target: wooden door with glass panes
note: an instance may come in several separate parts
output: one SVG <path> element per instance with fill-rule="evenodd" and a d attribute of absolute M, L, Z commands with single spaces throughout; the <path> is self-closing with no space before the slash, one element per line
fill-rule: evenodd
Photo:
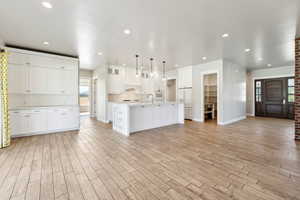
<path fill-rule="evenodd" d="M 292 76 L 287 78 L 281 78 L 269 79 L 255 80 L 255 115 L 257 116 L 272 117 L 285 118 L 294 119 L 294 79 Z"/>

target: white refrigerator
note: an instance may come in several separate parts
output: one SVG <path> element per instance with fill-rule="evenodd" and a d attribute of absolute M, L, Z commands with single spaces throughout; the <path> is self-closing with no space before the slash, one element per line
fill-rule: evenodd
<path fill-rule="evenodd" d="M 178 93 L 178 98 L 180 103 L 184 103 L 185 120 L 186 119 L 192 120 L 192 88 L 190 87 L 188 88 L 179 88 Z"/>

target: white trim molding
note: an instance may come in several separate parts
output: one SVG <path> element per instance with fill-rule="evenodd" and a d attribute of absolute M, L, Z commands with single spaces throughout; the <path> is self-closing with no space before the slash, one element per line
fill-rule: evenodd
<path fill-rule="evenodd" d="M 196 122 L 199 122 L 203 123 L 204 121 L 202 119 L 194 118 L 195 119 L 191 119 Z"/>
<path fill-rule="evenodd" d="M 217 124 L 222 125 L 228 125 L 242 120 L 246 119 L 246 116 L 242 116 L 237 118 L 224 122 L 220 122 Z"/>

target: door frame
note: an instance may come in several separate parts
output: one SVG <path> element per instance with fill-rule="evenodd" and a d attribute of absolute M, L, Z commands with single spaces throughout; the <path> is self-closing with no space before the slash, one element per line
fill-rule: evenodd
<path fill-rule="evenodd" d="M 292 74 L 288 74 L 290 75 L 284 74 L 286 75 L 269 76 L 255 77 L 252 78 L 252 111 L 251 116 L 255 116 L 255 94 L 256 96 L 255 91 L 255 82 L 256 80 L 267 79 L 283 78 L 293 77 L 296 75 Z"/>
<path fill-rule="evenodd" d="M 222 121 L 221 117 L 223 113 L 223 110 L 221 109 L 220 100 L 220 80 L 220 72 L 217 70 L 213 70 L 209 71 L 205 71 L 201 72 L 201 87 L 200 85 L 202 98 L 201 107 L 201 115 L 202 119 L 200 121 L 204 123 L 205 121 L 205 111 L 204 113 L 205 107 L 205 98 L 204 79 L 205 75 L 217 74 L 217 123 L 218 125 L 222 125 Z"/>

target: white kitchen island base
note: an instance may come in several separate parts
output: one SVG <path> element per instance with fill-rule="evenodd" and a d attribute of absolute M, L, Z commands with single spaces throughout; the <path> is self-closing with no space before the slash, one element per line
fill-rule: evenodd
<path fill-rule="evenodd" d="M 127 103 L 112 103 L 113 129 L 114 130 L 124 135 L 128 136 L 132 133 L 140 131 L 176 124 L 184 124 L 184 105 L 179 103 L 160 103 L 150 104 L 137 103 L 133 104 Z"/>

